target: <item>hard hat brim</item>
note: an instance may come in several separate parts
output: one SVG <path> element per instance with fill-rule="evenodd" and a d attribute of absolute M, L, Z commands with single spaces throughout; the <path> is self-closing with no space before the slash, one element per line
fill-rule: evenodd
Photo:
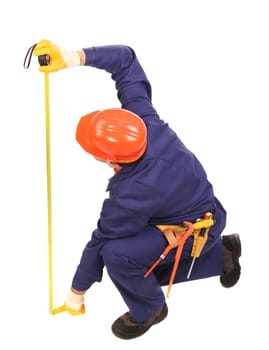
<path fill-rule="evenodd" d="M 84 150 L 89 153 L 96 157 L 103 159 L 105 159 L 105 154 L 99 150 L 97 150 L 99 149 L 93 145 L 95 144 L 90 143 L 87 137 L 87 131 L 91 122 L 92 118 L 100 111 L 95 111 L 82 117 L 81 118 L 77 126 L 76 133 L 76 139 L 77 141 Z"/>

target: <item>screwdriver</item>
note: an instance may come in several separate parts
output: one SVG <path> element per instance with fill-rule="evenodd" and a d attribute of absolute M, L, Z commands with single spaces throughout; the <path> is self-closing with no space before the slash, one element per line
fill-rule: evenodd
<path fill-rule="evenodd" d="M 194 241 L 193 248 L 191 254 L 191 255 L 193 258 L 187 275 L 187 279 L 189 279 L 191 275 L 191 274 L 196 258 L 199 257 L 204 246 L 205 245 L 208 238 L 209 227 L 202 227 L 201 229 L 196 232 L 194 232 Z M 210 212 L 209 212 L 205 214 L 202 221 L 205 220 L 211 219 L 212 215 Z"/>

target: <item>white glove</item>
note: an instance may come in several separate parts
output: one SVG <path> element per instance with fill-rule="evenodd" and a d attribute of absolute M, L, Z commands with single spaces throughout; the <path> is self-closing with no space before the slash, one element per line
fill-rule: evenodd
<path fill-rule="evenodd" d="M 76 311 L 78 311 L 81 307 L 82 304 L 84 304 L 84 296 L 79 294 L 75 294 L 74 292 L 70 291 L 67 296 L 65 303 L 66 306 Z"/>

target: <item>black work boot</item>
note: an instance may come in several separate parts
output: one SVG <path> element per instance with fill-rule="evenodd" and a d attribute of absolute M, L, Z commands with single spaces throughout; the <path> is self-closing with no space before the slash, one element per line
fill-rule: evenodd
<path fill-rule="evenodd" d="M 130 313 L 128 312 L 124 314 L 115 321 L 112 325 L 112 331 L 114 335 L 122 339 L 130 339 L 138 337 L 142 335 L 149 330 L 151 326 L 160 322 L 165 319 L 168 313 L 168 308 L 165 302 L 161 310 L 153 315 L 150 319 L 141 323 L 136 323 L 132 322 L 130 317 Z"/>
<path fill-rule="evenodd" d="M 241 245 L 240 238 L 238 234 L 233 234 L 231 235 L 223 236 L 222 239 L 224 259 L 224 274 L 220 278 L 221 285 L 227 288 L 234 286 L 238 281 L 240 277 L 241 271 L 241 267 L 239 263 L 239 259 L 241 255 Z"/>

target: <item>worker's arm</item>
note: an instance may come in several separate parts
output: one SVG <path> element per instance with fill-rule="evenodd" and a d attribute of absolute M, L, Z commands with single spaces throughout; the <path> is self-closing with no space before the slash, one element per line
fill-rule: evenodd
<path fill-rule="evenodd" d="M 141 66 L 133 49 L 129 47 L 121 45 L 113 45 L 111 46 L 104 46 L 87 48 L 83 49 L 85 56 L 85 65 L 105 70 L 110 73 L 113 80 L 115 81 L 119 99 L 123 108 L 130 110 L 144 119 L 152 118 L 156 119 L 158 117 L 156 112 L 152 105 L 151 98 L 151 86 Z"/>
<path fill-rule="evenodd" d="M 62 69 L 78 66 L 89 66 L 104 70 L 111 74 L 112 79 L 115 81 L 119 99 L 122 107 L 131 111 L 139 115 L 146 122 L 152 120 L 156 121 L 159 117 L 152 105 L 151 98 L 151 86 L 141 66 L 133 49 L 127 46 L 121 45 L 110 45 L 85 48 L 81 50 L 67 50 L 55 45 L 47 40 L 43 40 L 35 46 L 34 53 L 36 56 L 49 55 L 49 65 L 41 66 L 38 69 L 43 72 L 56 72 Z"/>

